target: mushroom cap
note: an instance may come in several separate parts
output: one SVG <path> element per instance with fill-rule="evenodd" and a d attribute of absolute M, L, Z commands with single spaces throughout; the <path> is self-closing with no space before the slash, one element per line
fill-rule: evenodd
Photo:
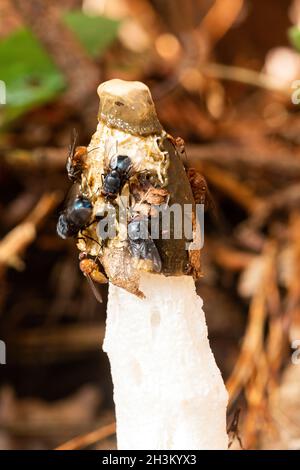
<path fill-rule="evenodd" d="M 155 108 L 149 88 L 141 82 L 137 81 L 129 81 L 117 79 L 112 79 L 99 85 L 97 90 L 100 101 L 98 119 L 105 122 L 109 126 L 116 128 L 135 135 L 139 135 L 160 134 L 162 131 L 162 127 L 157 117 Z"/>

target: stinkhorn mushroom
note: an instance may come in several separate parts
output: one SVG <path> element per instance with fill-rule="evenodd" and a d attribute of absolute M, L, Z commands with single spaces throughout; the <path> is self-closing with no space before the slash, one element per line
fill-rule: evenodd
<path fill-rule="evenodd" d="M 68 160 L 68 171 L 70 178 L 78 180 L 80 192 L 69 211 L 63 213 L 57 228 L 62 237 L 79 233 L 78 246 L 81 251 L 81 269 L 95 282 L 105 282 L 105 276 L 109 281 L 109 291 L 105 340 L 103 346 L 110 360 L 116 410 L 118 449 L 227 449 L 226 418 L 227 392 L 209 344 L 202 300 L 196 293 L 194 281 L 200 276 L 200 249 L 195 240 L 197 229 L 197 209 L 193 191 L 174 140 L 163 129 L 158 119 L 149 89 L 143 83 L 111 80 L 100 85 L 98 89 L 100 104 L 97 129 L 87 149 L 81 148 L 73 149 Z M 173 213 L 165 227 L 161 221 L 165 214 L 164 209 L 179 208 L 179 220 Z M 191 222 L 191 228 L 178 233 L 187 222 Z M 156 228 L 156 237 L 149 229 Z"/>

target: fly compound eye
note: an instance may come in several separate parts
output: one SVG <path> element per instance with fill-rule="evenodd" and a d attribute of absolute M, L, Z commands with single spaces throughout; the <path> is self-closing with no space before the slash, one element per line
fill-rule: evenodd
<path fill-rule="evenodd" d="M 58 220 L 56 230 L 57 228 L 57 233 L 61 238 L 66 239 L 68 236 L 68 225 L 64 214 L 61 214 Z"/>
<path fill-rule="evenodd" d="M 70 223 L 70 222 L 67 218 L 65 213 L 64 213 L 60 215 L 58 220 L 56 230 L 57 228 L 57 234 L 63 239 L 74 236 L 76 232 L 75 228 L 73 223 Z"/>

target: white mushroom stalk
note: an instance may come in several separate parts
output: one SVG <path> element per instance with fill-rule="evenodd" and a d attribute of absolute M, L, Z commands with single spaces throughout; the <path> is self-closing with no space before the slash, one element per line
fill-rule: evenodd
<path fill-rule="evenodd" d="M 171 277 L 152 274 L 143 274 L 141 280 L 141 289 L 146 294 L 146 299 L 140 299 L 123 289 L 110 284 L 105 339 L 103 347 L 109 357 L 114 387 L 114 399 L 116 407 L 117 433 L 118 449 L 190 450 L 213 449 L 227 449 L 226 417 L 227 393 L 220 373 L 209 345 L 205 318 L 202 308 L 202 300 L 196 293 L 193 279 L 189 276 Z"/>
<path fill-rule="evenodd" d="M 106 333 L 103 347 L 110 360 L 116 410 L 118 449 L 226 449 L 228 443 L 226 429 L 227 392 L 209 344 L 202 300 L 196 293 L 194 281 L 200 276 L 200 250 L 187 243 L 186 233 L 180 240 L 173 236 L 178 224 L 174 221 L 170 228 L 169 238 L 163 238 L 161 230 L 159 239 L 128 240 L 129 224 L 155 220 L 158 206 L 176 203 L 181 209 L 188 204 L 192 209 L 193 230 L 195 235 L 195 203 L 197 199 L 195 188 L 191 187 L 173 139 L 163 130 L 158 120 L 149 90 L 143 83 L 112 80 L 101 85 L 98 90 L 100 99 L 99 124 L 81 164 L 81 191 L 85 198 L 84 202 L 93 212 L 93 220 L 80 234 L 78 248 L 91 258 L 82 270 L 96 282 L 100 282 L 104 275 L 100 262 L 109 281 Z M 128 211 L 125 222 L 115 221 L 115 235 L 106 239 L 100 228 L 107 205 L 119 211 L 124 207 L 123 196 L 128 196 L 125 206 Z M 119 157 L 131 165 L 122 173 L 114 159 Z"/>

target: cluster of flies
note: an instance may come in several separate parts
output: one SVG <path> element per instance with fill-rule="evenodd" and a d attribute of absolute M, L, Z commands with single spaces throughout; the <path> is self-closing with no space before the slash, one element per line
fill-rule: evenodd
<path fill-rule="evenodd" d="M 75 195 L 67 203 L 65 208 L 59 217 L 57 225 L 57 232 L 60 237 L 64 239 L 72 237 L 78 237 L 79 231 L 82 238 L 90 238 L 84 231 L 95 222 L 100 220 L 97 216 L 93 218 L 93 206 L 89 197 L 80 191 L 80 184 L 82 173 L 85 167 L 88 151 L 86 147 L 80 146 L 76 146 L 76 137 L 75 135 L 69 151 L 66 165 L 67 173 L 69 178 L 78 188 Z M 125 184 L 135 174 L 133 165 L 129 156 L 117 154 L 110 159 L 109 163 L 102 176 L 102 186 L 100 195 L 104 197 L 106 201 L 113 203 L 122 190 Z M 128 240 L 128 248 L 130 253 L 134 258 L 151 261 L 155 271 L 160 272 L 162 267 L 161 258 L 153 240 L 148 236 L 141 239 L 141 234 L 145 232 L 145 224 L 148 225 L 148 219 L 144 217 L 136 216 L 131 218 L 127 226 Z M 101 300 L 93 285 L 93 280 L 84 266 L 90 266 L 92 261 L 86 253 L 80 254 L 81 268 L 92 285 L 95 294 L 98 300 Z"/>

